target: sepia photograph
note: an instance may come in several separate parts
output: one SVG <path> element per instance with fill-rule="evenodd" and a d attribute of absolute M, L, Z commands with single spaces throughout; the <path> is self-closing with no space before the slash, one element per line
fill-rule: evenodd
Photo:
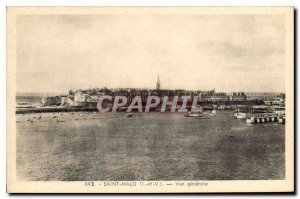
<path fill-rule="evenodd" d="M 7 185 L 9 193 L 120 193 L 233 192 L 294 192 L 294 7 L 60 7 L 7 7 Z"/>

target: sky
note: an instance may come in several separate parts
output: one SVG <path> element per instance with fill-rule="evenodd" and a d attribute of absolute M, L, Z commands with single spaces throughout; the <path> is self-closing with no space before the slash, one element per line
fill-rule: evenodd
<path fill-rule="evenodd" d="M 71 89 L 104 87 L 117 88 L 155 88 L 158 74 L 163 89 L 215 90 L 227 92 L 239 91 L 252 92 L 283 92 L 285 88 L 285 29 L 284 16 L 280 15 L 121 15 L 20 15 L 17 19 L 17 92 L 66 92 Z"/>

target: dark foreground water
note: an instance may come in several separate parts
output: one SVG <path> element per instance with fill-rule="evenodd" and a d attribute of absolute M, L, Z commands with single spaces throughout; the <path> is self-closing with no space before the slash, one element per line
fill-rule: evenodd
<path fill-rule="evenodd" d="M 90 113 L 76 116 L 65 113 L 59 119 L 66 121 L 57 123 L 51 115 L 43 115 L 41 121 L 26 122 L 26 119 L 35 115 L 18 115 L 17 132 L 17 174 L 19 179 L 28 180 L 63 180 L 67 181 L 88 180 L 208 180 L 285 179 L 284 126 L 276 123 L 246 125 L 244 121 L 233 119 L 233 112 L 226 111 L 220 112 L 212 119 L 204 119 L 186 118 L 180 113 L 134 113 L 134 118 L 125 118 L 124 113 L 108 114 L 104 116 L 97 113 L 93 120 Z M 82 119 L 75 120 L 77 117 Z"/>

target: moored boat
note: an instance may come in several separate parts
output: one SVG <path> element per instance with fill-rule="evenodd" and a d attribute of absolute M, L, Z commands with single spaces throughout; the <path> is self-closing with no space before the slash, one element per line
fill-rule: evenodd
<path fill-rule="evenodd" d="M 188 112 L 184 114 L 184 117 L 196 117 L 201 116 L 199 115 L 201 114 Z"/>
<path fill-rule="evenodd" d="M 124 115 L 128 118 L 133 117 L 133 114 L 132 113 L 128 113 Z"/>
<path fill-rule="evenodd" d="M 285 116 L 281 117 L 279 117 L 278 122 L 282 124 L 285 124 Z"/>
<path fill-rule="evenodd" d="M 210 115 L 216 115 L 217 113 L 216 109 L 212 110 L 212 111 Z"/>

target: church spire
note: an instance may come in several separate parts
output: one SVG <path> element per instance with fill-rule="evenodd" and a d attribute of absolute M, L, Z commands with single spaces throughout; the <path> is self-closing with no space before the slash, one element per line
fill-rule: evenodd
<path fill-rule="evenodd" d="M 159 74 L 158 77 L 156 85 L 156 90 L 160 90 L 160 83 Z"/>

